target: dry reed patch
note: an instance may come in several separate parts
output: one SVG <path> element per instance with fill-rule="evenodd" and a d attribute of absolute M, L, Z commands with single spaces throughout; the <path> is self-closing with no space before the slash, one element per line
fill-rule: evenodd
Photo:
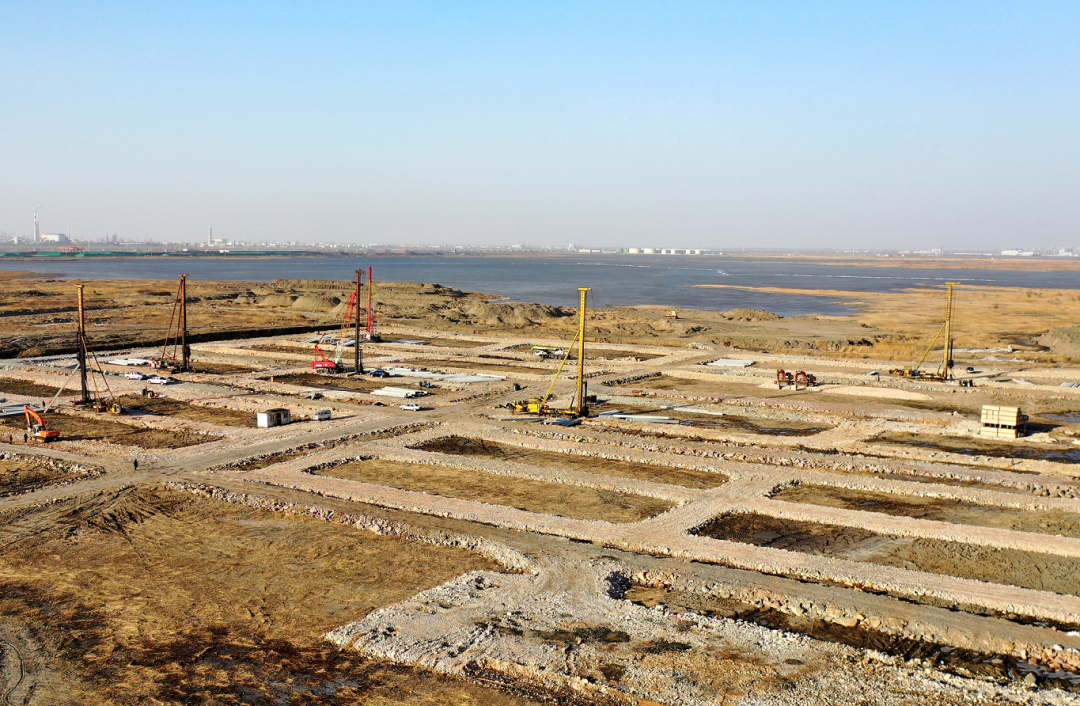
<path fill-rule="evenodd" d="M 673 505 L 666 501 L 623 493 L 533 480 L 436 465 L 370 459 L 351 462 L 313 471 L 317 475 L 388 486 L 400 489 L 506 506 L 530 512 L 549 514 L 578 519 L 623 523 L 640 521 L 666 511 Z"/>
<path fill-rule="evenodd" d="M 6 527 L 5 552 L 0 559 L 0 622 L 32 631 L 47 658 L 57 661 L 64 683 L 46 684 L 57 693 L 69 693 L 66 703 L 127 704 L 139 703 L 274 704 L 458 704 L 508 706 L 532 702 L 418 669 L 369 659 L 326 643 L 320 637 L 328 630 L 471 570 L 498 570 L 492 562 L 465 550 L 414 543 L 317 520 L 194 498 L 188 494 L 140 489 L 115 492 L 23 513 Z"/>
<path fill-rule="evenodd" d="M 1080 290 L 992 287 L 962 285 L 955 288 L 953 334 L 957 348 L 986 348 L 1010 345 L 1024 347 L 1033 345 L 1026 339 L 1056 327 L 1073 326 L 1080 317 Z M 891 360 L 918 359 L 944 321 L 945 287 L 914 288 L 896 292 L 858 292 L 834 290 L 769 287 L 744 287 L 728 285 L 695 285 L 700 287 L 741 289 L 750 291 L 830 297 L 843 303 L 856 305 L 859 309 L 851 318 L 872 328 L 896 334 L 891 339 L 877 342 L 872 349 L 859 348 L 860 354 Z"/>

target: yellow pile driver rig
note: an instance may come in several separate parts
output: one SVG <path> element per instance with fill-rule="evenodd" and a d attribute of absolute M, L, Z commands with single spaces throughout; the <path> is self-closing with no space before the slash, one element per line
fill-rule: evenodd
<path fill-rule="evenodd" d="M 543 398 L 532 398 L 518 401 L 512 404 L 513 412 L 546 416 L 558 416 L 585 417 L 589 414 L 586 401 L 587 393 L 587 385 L 584 380 L 585 340 L 586 298 L 591 288 L 579 288 L 580 298 L 578 335 L 575 343 L 577 347 L 578 368 L 577 389 L 569 409 L 555 409 L 548 406 L 548 402 L 553 392 L 554 388 L 574 346 L 569 346 Z"/>
<path fill-rule="evenodd" d="M 953 308 L 953 288 L 958 283 L 950 282 L 947 284 L 947 298 L 944 322 L 916 364 L 890 370 L 890 374 L 902 377 L 922 380 L 943 382 L 953 379 L 952 369 L 954 364 L 953 357 L 953 341 L 951 333 L 951 328 Z M 944 335 L 944 349 L 941 365 L 936 371 L 930 372 L 922 370 L 922 366 L 925 361 L 942 335 Z"/>

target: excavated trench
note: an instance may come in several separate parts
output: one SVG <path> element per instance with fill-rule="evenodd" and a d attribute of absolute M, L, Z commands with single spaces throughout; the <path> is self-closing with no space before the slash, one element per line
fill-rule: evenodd
<path fill-rule="evenodd" d="M 1080 515 L 1057 510 L 1039 511 L 985 505 L 953 499 L 905 496 L 891 493 L 807 484 L 800 484 L 777 492 L 772 497 L 781 501 L 880 513 L 897 516 L 1035 533 L 1080 538 Z"/>
<path fill-rule="evenodd" d="M 988 547 L 947 540 L 901 537 L 876 533 L 863 529 L 777 518 L 754 513 L 736 513 L 719 517 L 695 531 L 696 535 L 758 546 L 926 572 L 1069 595 L 1080 595 L 1080 559 L 1019 550 Z"/>
<path fill-rule="evenodd" d="M 1042 686 L 1080 692 L 1080 674 L 1026 661 L 1010 655 L 990 654 L 892 634 L 859 625 L 848 627 L 837 623 L 803 615 L 795 615 L 771 608 L 766 608 L 734 599 L 700 595 L 688 591 L 633 585 L 623 598 L 638 605 L 651 608 L 659 604 L 674 613 L 690 612 L 709 617 L 735 619 L 772 629 L 802 634 L 816 639 L 879 652 L 898 657 L 906 661 L 917 660 L 921 663 L 945 671 L 967 677 L 989 677 L 1001 680 L 1034 680 Z"/>

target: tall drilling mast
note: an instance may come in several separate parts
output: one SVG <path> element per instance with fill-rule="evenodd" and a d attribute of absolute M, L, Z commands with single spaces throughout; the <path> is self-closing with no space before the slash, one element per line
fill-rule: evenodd
<path fill-rule="evenodd" d="M 948 287 L 944 327 L 944 347 L 943 358 L 940 375 L 943 379 L 948 380 L 952 378 L 953 356 L 953 340 L 951 334 L 951 323 L 953 307 L 953 287 L 959 283 L 951 282 L 947 282 L 947 289 Z"/>
<path fill-rule="evenodd" d="M 190 346 L 188 342 L 186 307 L 186 274 L 181 274 L 178 289 L 161 354 L 160 361 L 162 366 L 177 365 L 177 353 L 176 348 L 180 347 L 180 362 L 176 372 L 185 372 L 190 371 Z M 174 322 L 176 326 L 175 337 L 173 330 Z M 171 344 L 173 350 L 169 350 Z"/>
<path fill-rule="evenodd" d="M 355 271 L 356 279 L 354 298 L 354 374 L 361 374 L 364 372 L 362 362 L 360 327 L 360 323 L 361 319 L 360 314 L 362 289 L 363 283 L 363 271 L 359 269 Z"/>
<path fill-rule="evenodd" d="M 375 329 L 375 325 L 376 319 L 373 307 L 373 269 L 369 265 L 368 272 L 368 282 L 367 280 L 368 293 L 366 327 L 367 341 L 375 341 L 377 337 Z"/>
<path fill-rule="evenodd" d="M 187 338 L 188 332 L 186 310 L 186 274 L 181 274 L 179 286 L 180 292 L 180 326 L 181 340 L 182 362 L 181 370 L 186 372 L 190 370 L 190 348 Z"/>
<path fill-rule="evenodd" d="M 88 386 L 87 351 L 87 343 L 85 329 L 83 284 L 76 284 L 78 313 L 77 328 L 77 358 L 80 371 L 81 391 L 80 403 L 87 406 L 92 402 Z M 36 211 L 35 213 L 35 225 L 36 223 Z"/>
<path fill-rule="evenodd" d="M 579 287 L 580 296 L 578 342 L 578 368 L 577 400 L 578 406 L 575 412 L 578 416 L 587 416 L 588 408 L 585 399 L 587 388 L 584 378 L 586 302 L 587 294 L 592 289 Z"/>

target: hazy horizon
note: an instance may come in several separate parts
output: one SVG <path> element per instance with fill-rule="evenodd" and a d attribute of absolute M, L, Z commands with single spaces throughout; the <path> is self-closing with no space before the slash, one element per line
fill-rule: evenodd
<path fill-rule="evenodd" d="M 8 4 L 0 31 L 4 109 L 0 117 L 0 231 L 26 237 L 38 205 L 43 232 L 69 232 L 81 240 L 111 236 L 199 242 L 213 225 L 215 237 L 231 240 L 409 244 L 538 245 L 585 247 L 975 249 L 1080 246 L 1080 130 L 1077 126 L 1080 7 L 1074 4 L 914 3 L 892 8 L 854 4 L 568 3 L 444 5 L 433 3 L 231 5 L 196 3 L 165 7 L 110 2 Z"/>

